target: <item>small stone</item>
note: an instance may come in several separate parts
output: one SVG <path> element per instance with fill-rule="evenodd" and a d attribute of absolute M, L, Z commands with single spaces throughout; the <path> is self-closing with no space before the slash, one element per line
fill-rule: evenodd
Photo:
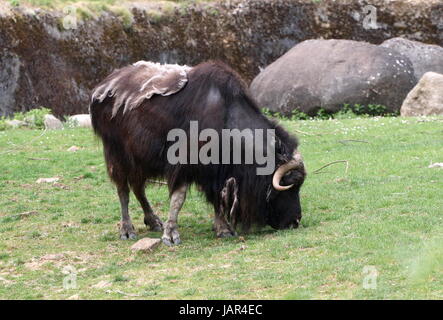
<path fill-rule="evenodd" d="M 69 152 L 76 152 L 80 150 L 80 147 L 74 146 L 72 146 L 66 150 Z"/>
<path fill-rule="evenodd" d="M 434 163 L 430 165 L 429 164 L 428 168 L 443 168 L 443 163 Z"/>
<path fill-rule="evenodd" d="M 46 183 L 55 183 L 59 181 L 61 179 L 57 177 L 52 177 L 54 178 L 39 178 L 36 182 L 37 184 Z"/>
<path fill-rule="evenodd" d="M 161 241 L 161 239 L 147 238 L 143 238 L 138 241 L 133 245 L 131 247 L 132 250 L 135 251 L 139 251 L 146 252 L 151 251 L 158 247 L 160 245 Z"/>
<path fill-rule="evenodd" d="M 5 122 L 6 124 L 7 125 L 12 128 L 16 128 L 24 126 L 28 125 L 27 124 L 27 123 L 23 121 L 17 120 L 13 119 L 15 120 L 9 120 Z"/>

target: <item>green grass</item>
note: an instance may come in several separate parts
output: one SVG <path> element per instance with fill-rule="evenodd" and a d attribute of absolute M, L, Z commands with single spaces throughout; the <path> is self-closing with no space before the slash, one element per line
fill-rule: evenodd
<path fill-rule="evenodd" d="M 118 1 L 116 0 L 7 0 L 10 7 L 24 7 L 39 8 L 50 11 L 58 11 L 63 13 L 63 17 L 76 17 L 80 21 L 88 20 L 95 17 L 96 18 L 104 12 L 110 12 L 119 18 L 122 22 L 125 28 L 130 28 L 135 20 L 131 9 L 133 1 L 139 4 L 143 2 L 147 5 L 145 9 L 147 13 L 154 21 L 160 19 L 165 14 L 171 13 L 175 9 L 181 10 L 192 4 L 199 3 L 215 2 L 217 0 L 127 0 Z"/>
<path fill-rule="evenodd" d="M 71 5 L 81 5 L 92 6 L 96 8 L 106 9 L 107 7 L 116 5 L 120 5 L 123 3 L 139 2 L 154 3 L 164 4 L 168 3 L 179 3 L 183 4 L 203 2 L 213 2 L 217 0 L 124 0 L 120 1 L 114 0 L 7 0 L 10 4 L 10 5 L 15 7 L 23 5 L 43 8 L 48 9 L 59 9 Z"/>
<path fill-rule="evenodd" d="M 84 299 L 167 299 L 277 299 L 402 299 L 443 298 L 443 169 L 428 169 L 429 162 L 443 162 L 443 118 L 377 118 L 334 120 L 282 121 L 283 125 L 298 136 L 309 175 L 302 190 L 303 220 L 300 229 L 288 231 L 263 230 L 244 236 L 244 242 L 239 239 L 216 239 L 212 231 L 212 209 L 193 188 L 179 218 L 182 244 L 174 248 L 160 247 L 150 254 L 135 254 L 129 249 L 133 242 L 118 240 L 119 205 L 115 190 L 106 176 L 100 142 L 87 129 L 68 129 L 44 132 L 39 130 L 19 129 L 0 131 L 0 299 L 64 299 L 74 296 Z M 168 211 L 167 189 L 162 186 L 150 186 L 147 191 L 151 204 L 164 220 Z M 142 210 L 132 196 L 130 209 L 139 237 L 160 237 L 159 233 L 147 232 L 142 221 Z M 363 289 L 364 269 L 373 266 L 378 274 L 376 289 Z M 334 160 L 349 160 L 349 168 L 347 174 L 343 163 L 332 165 L 313 175 L 314 170 Z M 63 282 L 70 277 L 75 267 L 77 288 L 64 289 Z M 38 178 L 60 176 L 58 184 L 35 184 Z M 82 148 L 74 154 L 65 151 L 74 144 Z M 30 211 L 39 213 L 25 216 L 19 214 Z"/>

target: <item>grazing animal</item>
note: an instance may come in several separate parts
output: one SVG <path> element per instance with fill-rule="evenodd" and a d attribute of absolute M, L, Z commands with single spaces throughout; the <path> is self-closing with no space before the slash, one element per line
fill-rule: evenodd
<path fill-rule="evenodd" d="M 191 68 L 175 69 L 159 80 L 162 88 L 143 77 L 142 65 L 148 62 L 140 62 L 115 71 L 94 89 L 90 106 L 93 129 L 103 142 L 105 159 L 109 176 L 116 185 L 121 205 L 121 215 L 120 234 L 122 239 L 137 237 L 128 212 L 130 187 L 144 210 L 144 223 L 155 231 L 163 230 L 162 241 L 168 245 L 179 244 L 180 240 L 177 224 L 178 214 L 185 200 L 188 186 L 195 183 L 213 206 L 215 212 L 214 229 L 218 237 L 234 236 L 239 226 L 245 232 L 253 225 L 269 225 L 276 229 L 294 228 L 298 226 L 302 215 L 299 194 L 300 188 L 305 178 L 305 170 L 300 154 L 297 150 L 298 141 L 278 125 L 264 116 L 251 98 L 245 85 L 238 75 L 222 62 L 205 62 Z M 171 164 L 168 160 L 168 149 L 175 143 L 167 139 L 169 131 L 180 128 L 189 134 L 191 121 L 198 121 L 199 130 L 211 128 L 220 134 L 225 129 L 253 129 L 275 130 L 274 140 L 266 139 L 265 144 L 275 148 L 275 169 L 270 174 L 258 175 L 256 169 L 262 166 L 255 160 L 251 163 L 214 163 L 204 164 L 200 160 L 196 163 L 179 163 Z M 153 211 L 145 195 L 145 186 L 148 179 L 164 178 L 167 182 L 170 194 L 170 208 L 168 221 L 164 224 Z M 206 144 L 199 140 L 198 149 Z M 242 149 L 247 147 L 242 139 Z"/>

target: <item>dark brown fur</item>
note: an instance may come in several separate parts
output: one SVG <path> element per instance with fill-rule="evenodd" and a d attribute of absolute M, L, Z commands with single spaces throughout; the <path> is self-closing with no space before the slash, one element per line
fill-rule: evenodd
<path fill-rule="evenodd" d="M 277 141 L 276 146 L 276 165 L 288 162 L 297 146 L 297 141 L 279 126 L 264 116 L 249 95 L 246 86 L 237 74 L 224 64 L 217 62 L 207 62 L 196 66 L 189 71 L 187 84 L 182 90 L 173 95 L 166 97 L 156 95 L 149 100 L 145 100 L 140 106 L 125 114 L 121 110 L 111 119 L 112 106 L 114 97 L 108 97 L 102 102 L 92 101 L 90 108 L 93 127 L 97 135 L 102 139 L 109 176 L 116 185 L 120 193 L 126 194 L 130 186 L 145 211 L 145 222 L 150 225 L 152 209 L 145 196 L 144 190 L 147 179 L 166 179 L 171 193 L 184 184 L 196 183 L 205 194 L 208 201 L 214 205 L 216 215 L 221 215 L 220 208 L 223 207 L 221 192 L 229 178 L 235 178 L 238 203 L 234 220 L 247 229 L 253 224 L 263 225 L 276 218 L 274 202 L 278 194 L 271 186 L 272 175 L 256 176 L 257 165 L 187 164 L 170 165 L 166 158 L 168 147 L 174 142 L 168 142 L 166 136 L 171 129 L 180 128 L 188 132 L 190 120 L 198 121 L 199 129 L 212 128 L 220 132 L 224 128 L 237 128 L 241 130 L 245 128 L 275 129 Z M 298 190 L 304 180 L 304 174 L 300 173 L 285 183 L 296 183 L 296 196 L 298 202 Z M 208 94 L 213 87 L 221 93 L 221 99 L 216 101 L 208 100 Z"/>

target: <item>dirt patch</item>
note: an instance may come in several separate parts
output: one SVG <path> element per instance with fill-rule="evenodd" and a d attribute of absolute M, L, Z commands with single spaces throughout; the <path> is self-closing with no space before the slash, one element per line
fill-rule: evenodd
<path fill-rule="evenodd" d="M 91 255 L 82 253 L 70 252 L 60 253 L 47 254 L 37 258 L 33 258 L 29 261 L 23 265 L 28 269 L 34 271 L 40 270 L 49 265 L 51 265 L 58 268 L 62 268 L 68 265 L 82 265 L 90 262 L 94 257 Z"/>

